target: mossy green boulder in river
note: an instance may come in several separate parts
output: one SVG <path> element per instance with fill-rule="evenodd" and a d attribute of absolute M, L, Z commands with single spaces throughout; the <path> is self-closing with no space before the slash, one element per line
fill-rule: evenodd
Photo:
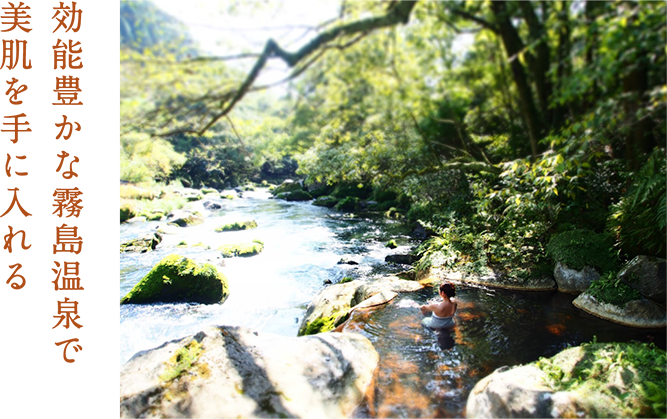
<path fill-rule="evenodd" d="M 466 413 L 468 418 L 485 417 L 659 417 L 665 417 L 665 396 L 666 358 L 665 351 L 648 344 L 638 343 L 593 343 L 567 349 L 548 359 L 543 358 L 536 362 L 512 368 L 502 367 L 476 384 L 468 399 Z"/>
<path fill-rule="evenodd" d="M 159 302 L 193 302 L 209 304 L 224 302 L 229 293 L 227 278 L 219 272 L 212 264 L 198 264 L 192 260 L 175 254 L 171 254 L 163 259 L 145 276 L 133 288 L 126 296 L 121 299 L 121 304 L 137 304 Z"/>

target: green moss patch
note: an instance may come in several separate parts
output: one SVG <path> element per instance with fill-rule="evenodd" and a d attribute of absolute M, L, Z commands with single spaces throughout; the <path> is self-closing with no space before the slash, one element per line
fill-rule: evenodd
<path fill-rule="evenodd" d="M 548 374 L 547 385 L 555 391 L 572 391 L 586 408 L 586 417 L 665 417 L 667 413 L 665 407 L 666 395 L 667 357 L 665 351 L 657 348 L 653 344 L 635 343 L 592 343 L 568 349 L 549 359 L 540 359 L 535 365 Z"/>
<path fill-rule="evenodd" d="M 609 239 L 605 236 L 586 229 L 577 229 L 564 232 L 553 236 L 547 245 L 547 254 L 556 262 L 560 262 L 571 269 L 580 270 L 586 266 L 590 266 L 597 269 L 602 273 L 614 270 L 617 264 L 617 259 L 614 255 L 612 244 Z"/>
<path fill-rule="evenodd" d="M 253 256 L 258 254 L 262 251 L 264 246 L 262 242 L 258 240 L 254 240 L 248 243 L 232 244 L 224 245 L 218 248 L 219 251 L 221 251 L 223 257 L 227 258 L 236 257 L 246 257 Z"/>
<path fill-rule="evenodd" d="M 209 304 L 223 302 L 229 294 L 227 279 L 211 264 L 198 264 L 192 260 L 172 253 L 163 259 L 145 276 L 140 280 L 126 296 L 121 299 L 120 304 L 137 304 L 159 302 L 193 302 Z"/>
<path fill-rule="evenodd" d="M 219 194 L 220 198 L 225 199 L 234 199 L 238 196 L 236 194 L 230 193 L 223 193 Z"/>
<path fill-rule="evenodd" d="M 627 303 L 631 301 L 641 299 L 642 297 L 639 291 L 622 282 L 617 277 L 615 273 L 610 272 L 594 282 L 588 288 L 587 293 L 594 297 L 596 300 L 622 307 Z"/>
<path fill-rule="evenodd" d="M 393 239 L 391 240 L 389 240 L 386 245 L 387 248 L 394 249 L 398 247 L 398 246 L 395 240 Z"/>
<path fill-rule="evenodd" d="M 190 343 L 176 351 L 169 361 L 165 363 L 166 368 L 163 373 L 159 376 L 160 380 L 164 382 L 169 382 L 178 378 L 182 375 L 189 372 L 196 363 L 203 351 L 202 345 L 196 341 L 192 340 Z"/>
<path fill-rule="evenodd" d="M 200 193 L 207 194 L 215 193 L 219 192 L 215 189 L 211 188 L 202 188 L 200 191 L 202 192 Z"/>
<path fill-rule="evenodd" d="M 120 206 L 120 222 L 124 222 L 131 218 L 135 217 L 137 215 L 135 210 L 133 206 L 129 203 L 125 203 Z"/>
<path fill-rule="evenodd" d="M 237 221 L 223 225 L 215 229 L 216 232 L 237 231 L 251 229 L 255 228 L 258 226 L 255 220 L 251 220 L 247 221 L 243 221 L 241 222 Z"/>
<path fill-rule="evenodd" d="M 334 327 L 335 316 L 330 316 L 332 317 L 319 318 L 308 324 L 305 329 L 303 335 L 311 335 L 320 333 L 328 331 L 333 329 Z"/>

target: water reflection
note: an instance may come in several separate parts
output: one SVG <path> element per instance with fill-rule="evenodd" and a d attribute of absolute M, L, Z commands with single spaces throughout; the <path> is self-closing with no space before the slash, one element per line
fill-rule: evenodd
<path fill-rule="evenodd" d="M 353 314 L 344 329 L 361 333 L 370 338 L 380 355 L 380 362 L 373 384 L 361 406 L 354 413 L 354 417 L 463 417 L 468 394 L 477 381 L 501 366 L 529 363 L 542 357 L 549 357 L 566 348 L 590 341 L 596 336 L 598 341 L 660 341 L 659 347 L 665 347 L 665 331 L 633 329 L 596 318 L 576 309 L 571 303 L 573 296 L 556 293 L 526 293 L 487 289 L 459 284 L 457 288 L 458 309 L 455 317 L 457 324 L 454 328 L 435 331 L 421 326 L 422 315 L 418 307 L 437 297 L 432 289 L 402 294 L 384 308 Z"/>

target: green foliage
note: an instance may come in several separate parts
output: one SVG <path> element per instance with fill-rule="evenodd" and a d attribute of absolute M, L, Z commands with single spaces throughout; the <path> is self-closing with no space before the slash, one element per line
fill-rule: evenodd
<path fill-rule="evenodd" d="M 212 264 L 198 264 L 192 260 L 172 253 L 163 259 L 145 276 L 140 280 L 126 296 L 121 299 L 121 304 L 140 304 L 158 302 L 175 302 L 182 301 L 203 303 L 207 304 L 224 302 L 229 294 L 227 280 Z"/>
<path fill-rule="evenodd" d="M 248 221 L 241 221 L 243 222 L 235 221 L 236 222 L 226 224 L 216 228 L 215 231 L 217 232 L 234 231 L 238 231 L 243 230 L 252 229 L 257 227 L 257 223 L 253 219 Z"/>
<path fill-rule="evenodd" d="M 156 178 L 166 179 L 171 173 L 172 169 L 176 166 L 181 164 L 185 161 L 185 157 L 181 154 L 174 151 L 172 145 L 165 140 L 160 138 L 151 138 L 149 135 L 132 132 L 121 136 L 121 166 L 120 179 L 127 182 L 136 183 L 150 181 Z"/>
<path fill-rule="evenodd" d="M 345 211 L 349 212 L 353 211 L 358 207 L 359 203 L 359 198 L 351 196 L 342 199 L 335 204 L 334 209 L 341 211 Z"/>
<path fill-rule="evenodd" d="M 263 249 L 264 245 L 260 240 L 254 240 L 248 243 L 232 244 L 224 245 L 218 248 L 224 258 L 239 257 L 248 257 L 256 255 L 260 253 Z"/>
<path fill-rule="evenodd" d="M 620 247 L 631 257 L 640 254 L 645 254 L 657 256 L 664 256 L 665 246 L 667 215 L 667 173 L 664 150 L 656 149 L 633 179 L 632 185 L 618 203 L 612 207 L 608 222 L 609 229 L 616 235 Z"/>
<path fill-rule="evenodd" d="M 615 272 L 608 272 L 607 274 L 602 276 L 591 284 L 586 292 L 601 302 L 615 305 L 623 308 L 627 302 L 635 300 L 641 299 L 642 297 L 639 291 L 620 281 Z"/>
<path fill-rule="evenodd" d="M 546 249 L 549 256 L 555 261 L 563 264 L 572 269 L 581 270 L 586 266 L 590 266 L 595 268 L 603 274 L 607 273 L 616 269 L 618 260 L 614 253 L 611 242 L 607 236 L 583 229 L 577 229 L 564 232 L 553 236 L 547 245 Z"/>
<path fill-rule="evenodd" d="M 639 417 L 665 417 L 667 414 L 665 406 L 666 395 L 667 357 L 665 351 L 656 347 L 652 344 L 638 343 L 593 343 L 583 345 L 575 355 L 579 358 L 572 368 L 566 368 L 559 361 L 566 352 L 578 351 L 574 347 L 550 359 L 542 358 L 535 364 L 548 374 L 549 380 L 547 384 L 555 391 L 569 391 L 574 392 L 591 401 L 596 410 L 589 413 L 596 417 L 612 417 L 616 416 Z M 606 399 L 600 403 L 595 403 L 601 396 Z"/>
<path fill-rule="evenodd" d="M 350 282 L 354 280 L 352 277 L 344 277 L 344 279 L 343 277 L 339 283 L 340 284 L 342 284 Z"/>

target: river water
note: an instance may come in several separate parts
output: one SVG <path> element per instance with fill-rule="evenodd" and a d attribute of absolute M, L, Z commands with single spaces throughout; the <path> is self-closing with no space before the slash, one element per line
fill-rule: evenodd
<path fill-rule="evenodd" d="M 192 205 L 207 216 L 204 224 L 185 228 L 172 228 L 155 251 L 142 254 L 121 254 L 120 299 L 157 263 L 167 254 L 176 253 L 200 260 L 222 261 L 215 249 L 221 245 L 261 239 L 265 244 L 264 252 L 254 257 L 225 259 L 221 270 L 229 280 L 230 295 L 223 305 L 178 304 L 122 305 L 120 311 L 120 364 L 125 363 L 133 354 L 197 332 L 208 325 L 238 325 L 269 333 L 295 336 L 308 304 L 325 286 L 326 279 L 335 283 L 346 276 L 363 279 L 404 270 L 405 266 L 384 263 L 387 254 L 407 253 L 417 242 L 410 238 L 408 229 L 399 223 L 377 217 L 369 218 L 350 216 L 303 202 L 273 201 L 265 191 L 245 192 L 243 199 L 229 200 L 209 198 Z M 437 334 L 422 327 L 418 305 L 439 299 L 432 289 L 403 294 L 382 309 L 355 312 L 345 329 L 361 333 L 370 339 L 380 354 L 380 365 L 363 403 L 354 413 L 354 417 L 459 417 L 464 415 L 467 396 L 477 381 L 498 367 L 531 362 L 542 356 L 548 357 L 567 347 L 590 341 L 653 341 L 661 348 L 665 348 L 665 331 L 633 329 L 596 318 L 576 309 L 571 303 L 574 297 L 556 292 L 527 293 L 498 290 L 461 284 L 457 288 L 458 309 L 454 331 Z M 121 242 L 137 237 L 166 224 L 159 221 L 121 225 Z M 257 220 L 258 228 L 246 231 L 217 233 L 213 230 L 225 222 Z M 221 204 L 223 209 L 208 212 L 201 205 L 207 200 Z M 397 239 L 400 248 L 391 250 L 384 245 L 391 238 Z M 352 259 L 360 265 L 337 264 L 342 258 Z M 177 247 L 184 240 L 190 247 Z"/>

